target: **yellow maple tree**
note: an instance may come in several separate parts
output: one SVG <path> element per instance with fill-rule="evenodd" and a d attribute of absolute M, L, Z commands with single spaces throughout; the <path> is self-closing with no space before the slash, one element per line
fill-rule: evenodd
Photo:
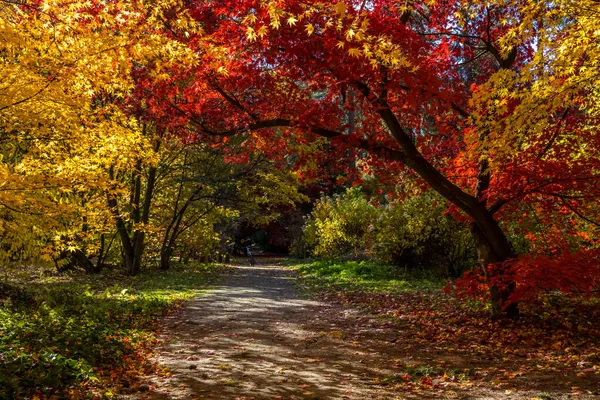
<path fill-rule="evenodd" d="M 154 79 L 162 79 L 170 68 L 179 63 L 194 64 L 197 58 L 186 46 L 161 34 L 167 19 L 164 13 L 176 11 L 178 18 L 170 22 L 171 28 L 201 35 L 201 28 L 184 12 L 177 1 L 166 1 L 159 4 L 136 2 L 103 2 L 47 0 L 33 3 L 20 3 L 5 1 L 0 3 L 0 32 L 3 40 L 0 50 L 0 202 L 2 209 L 0 232 L 4 259 L 51 257 L 53 238 L 62 238 L 61 250 L 73 250 L 87 240 L 81 236 L 103 233 L 111 223 L 104 193 L 122 194 L 124 186 L 108 179 L 108 170 L 134 170 L 141 159 L 148 163 L 154 162 L 150 138 L 142 132 L 142 125 L 137 118 L 126 114 L 119 105 L 135 85 L 131 74 L 133 66 L 152 65 L 150 72 Z"/>

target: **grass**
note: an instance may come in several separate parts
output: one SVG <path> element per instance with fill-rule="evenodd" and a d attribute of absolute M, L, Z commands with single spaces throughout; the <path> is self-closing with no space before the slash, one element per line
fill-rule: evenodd
<path fill-rule="evenodd" d="M 198 266 L 178 267 L 168 273 L 150 272 L 133 278 L 112 273 L 95 275 L 47 276 L 28 270 L 6 276 L 0 290 L 0 399 L 28 398 L 111 398 L 116 391 L 135 389 L 139 376 L 151 371 L 153 367 L 149 358 L 156 340 L 157 321 L 165 313 L 174 309 L 185 300 L 198 295 L 218 276 L 219 266 Z"/>
<path fill-rule="evenodd" d="M 303 260 L 291 260 L 289 264 L 297 269 L 304 282 L 308 284 L 308 289 L 323 290 L 321 289 L 333 290 L 338 289 L 366 291 L 377 293 L 398 293 L 414 291 L 431 291 L 441 289 L 445 283 L 442 279 L 417 271 L 404 270 L 398 267 L 369 261 Z"/>

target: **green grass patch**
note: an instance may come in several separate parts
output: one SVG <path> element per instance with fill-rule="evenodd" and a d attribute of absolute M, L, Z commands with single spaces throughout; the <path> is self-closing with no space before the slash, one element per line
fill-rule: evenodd
<path fill-rule="evenodd" d="M 309 260 L 291 260 L 288 265 L 296 268 L 300 276 L 307 285 L 309 290 L 354 290 L 378 293 L 398 293 L 414 291 L 440 290 L 445 284 L 440 278 L 417 271 L 406 270 L 395 266 L 382 264 L 370 261 Z"/>
<path fill-rule="evenodd" d="M 24 398 L 36 395 L 41 398 L 57 397 L 76 398 L 94 397 L 93 392 L 107 398 L 114 391 L 132 387 L 140 375 L 149 372 L 152 367 L 148 357 L 154 345 L 158 319 L 165 313 L 175 308 L 185 300 L 198 295 L 218 276 L 220 268 L 216 266 L 190 266 L 177 268 L 168 272 L 153 272 L 134 277 L 113 274 L 58 276 L 47 277 L 43 275 L 33 276 L 29 273 L 11 277 L 0 285 L 0 399 Z"/>

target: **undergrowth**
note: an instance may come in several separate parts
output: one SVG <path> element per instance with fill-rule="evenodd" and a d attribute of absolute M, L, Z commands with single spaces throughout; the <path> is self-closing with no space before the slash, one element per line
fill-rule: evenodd
<path fill-rule="evenodd" d="M 547 388 L 554 393 L 563 393 L 571 391 L 575 394 L 600 395 L 597 383 L 600 377 L 600 298 L 572 298 L 556 293 L 549 293 L 531 302 L 520 304 L 521 318 L 515 321 L 492 318 L 484 298 L 480 301 L 460 299 L 441 290 L 445 283 L 434 276 L 418 275 L 393 267 L 370 262 L 340 261 L 296 261 L 289 262 L 298 271 L 300 285 L 308 289 L 311 295 L 323 300 L 360 308 L 397 328 L 395 336 L 389 339 L 399 349 L 410 349 L 410 365 L 399 365 L 396 374 L 384 379 L 383 383 L 404 385 L 409 388 L 438 388 L 463 382 L 465 386 L 480 384 L 509 388 L 529 389 L 526 379 L 537 380 L 541 377 L 560 373 L 562 378 Z"/>
<path fill-rule="evenodd" d="M 313 260 L 307 261 L 291 260 L 290 265 L 295 266 L 309 289 L 320 290 L 329 289 L 365 290 L 382 293 L 397 293 L 417 290 L 422 291 L 440 290 L 446 283 L 437 276 L 420 271 L 407 270 L 397 266 L 383 264 L 370 261 Z"/>
<path fill-rule="evenodd" d="M 0 399 L 31 398 L 111 398 L 116 391 L 135 389 L 139 376 L 153 370 L 149 357 L 155 342 L 158 317 L 180 305 L 183 301 L 199 294 L 204 287 L 218 276 L 219 266 L 189 266 L 177 268 L 167 273 L 153 272 L 134 277 L 111 274 L 91 275 L 51 276 L 24 274 L 8 276 L 0 287 Z"/>

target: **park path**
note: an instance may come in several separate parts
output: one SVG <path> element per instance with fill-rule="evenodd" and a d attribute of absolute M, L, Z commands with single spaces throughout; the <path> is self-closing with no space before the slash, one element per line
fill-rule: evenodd
<path fill-rule="evenodd" d="M 447 382 L 435 382 L 427 387 L 403 383 L 402 371 L 412 368 L 444 365 L 451 369 L 492 368 L 502 372 L 505 365 L 436 348 L 430 344 L 419 344 L 413 327 L 344 305 L 342 301 L 318 301 L 299 294 L 303 291 L 296 285 L 293 271 L 283 266 L 283 259 L 263 258 L 256 266 L 234 265 L 219 286 L 164 319 L 157 354 L 158 374 L 145 378 L 140 386 L 129 389 L 136 393 L 119 396 L 124 400 L 165 400 L 188 399 L 237 400 L 296 400 L 431 399 L 526 400 L 546 398 L 542 388 L 553 388 L 552 382 L 559 382 L 555 376 L 545 373 L 521 381 L 519 389 L 508 390 L 487 380 Z M 571 395 L 562 388 L 557 388 L 555 399 L 572 399 Z M 578 396 L 578 400 L 597 399 L 592 395 Z"/>
<path fill-rule="evenodd" d="M 167 376 L 160 374 L 147 380 L 147 386 L 150 390 L 127 398 L 140 399 L 229 399 L 234 400 L 295 399 L 395 399 L 400 393 L 375 383 L 392 373 L 390 355 L 383 349 L 371 349 L 366 341 L 355 341 L 363 330 L 372 334 L 378 332 L 378 323 L 355 311 L 303 298 L 298 295 L 292 272 L 270 260 L 265 260 L 252 267 L 239 265 L 234 266 L 221 286 L 165 319 L 161 346 L 157 358 L 158 363 L 169 372 Z M 386 332 L 379 332 L 383 337 L 370 341 L 389 342 Z"/>
<path fill-rule="evenodd" d="M 542 389 L 551 390 L 553 382 L 561 382 L 554 374 L 542 373 L 520 381 L 518 389 L 508 390 L 485 380 L 458 382 L 439 382 L 428 389 L 402 384 L 402 369 L 418 366 L 443 365 L 453 368 L 494 368 L 501 372 L 505 366 L 486 359 L 468 358 L 453 351 L 440 350 L 429 344 L 419 345 L 413 327 L 390 321 L 342 304 L 343 300 L 332 302 L 321 302 L 299 295 L 293 272 L 283 266 L 283 259 L 262 259 L 256 266 L 236 265 L 231 268 L 220 286 L 164 319 L 161 331 L 161 343 L 155 358 L 159 370 L 156 375 L 145 378 L 141 385 L 130 389 L 134 394 L 119 396 L 124 400 L 164 400 L 187 399 L 241 400 L 426 399 L 530 400 L 549 397 Z M 555 399 L 573 399 L 565 388 L 557 388 Z M 594 395 L 578 395 L 578 399 L 597 399 Z"/>

